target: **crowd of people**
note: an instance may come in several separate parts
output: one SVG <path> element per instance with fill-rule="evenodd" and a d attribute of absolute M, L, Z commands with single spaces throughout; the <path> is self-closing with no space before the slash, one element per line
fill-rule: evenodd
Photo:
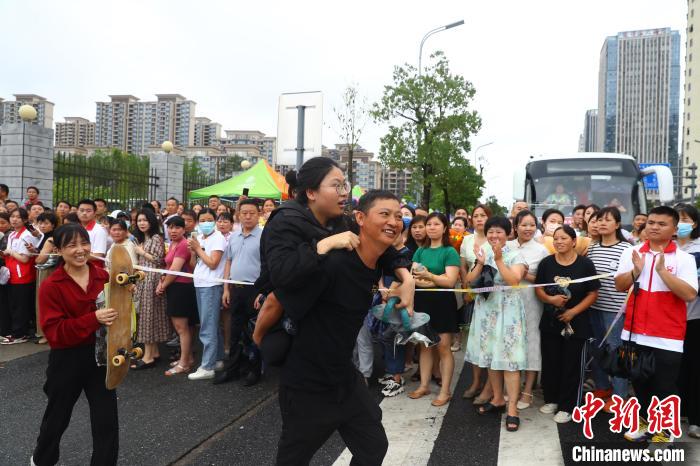
<path fill-rule="evenodd" d="M 368 397 L 376 351 L 381 349 L 385 375 L 378 379 L 385 397 L 405 393 L 405 376 L 419 383 L 407 396 L 415 400 L 437 392 L 431 403 L 438 408 L 451 402 L 456 352 L 464 348 L 464 358 L 471 368 L 471 383 L 461 397 L 471 399 L 479 415 L 505 414 L 505 428 L 512 433 L 520 428 L 520 411 L 533 407 L 535 387 L 541 385 L 545 403 L 538 409 L 558 423 L 568 423 L 587 390 L 605 401 L 604 410 L 611 413 L 614 394 L 624 399 L 636 396 L 641 404 L 639 428 L 624 435 L 629 440 L 671 441 L 667 430 L 651 436 L 644 416 L 652 398 L 680 394 L 690 426 L 687 434 L 700 439 L 700 373 L 697 355 L 700 333 L 700 306 L 697 295 L 700 260 L 700 215 L 693 205 L 662 206 L 636 216 L 630 232 L 623 229 L 618 207 L 576 206 L 571 213 L 549 208 L 538 218 L 523 201 L 515 202 L 509 216 L 496 216 L 486 204 L 449 213 L 429 212 L 400 202 L 392 193 L 371 190 L 356 203 L 349 203 L 350 187 L 336 162 L 318 157 L 287 177 L 293 199 L 278 205 L 274 200 L 238 199 L 233 209 L 216 196 L 187 208 L 175 198 L 148 203 L 132 211 L 112 210 L 104 199 L 84 199 L 74 206 L 62 200 L 51 210 L 41 202 L 39 190 L 30 186 L 22 203 L 11 201 L 6 185 L 0 185 L 0 344 L 9 345 L 33 341 L 51 345 L 47 387 L 49 399 L 33 460 L 37 464 L 55 464 L 59 445 L 50 439 L 63 434 L 75 399 L 60 398 L 58 367 L 70 363 L 92 375 L 100 363 L 75 353 L 80 362 L 69 361 L 61 350 L 94 345 L 96 329 L 113 321 L 113 310 L 89 306 L 61 319 L 59 306 L 48 309 L 53 286 L 63 279 L 77 283 L 76 296 L 86 294 L 93 302 L 106 279 L 101 271 L 114 243 L 126 247 L 135 264 L 165 272 L 147 274 L 133 292 L 137 317 L 136 342 L 144 347 L 143 359 L 129 361 L 134 371 L 163 367 L 165 375 L 221 383 L 240 378 L 247 387 L 258 382 L 266 365 L 283 365 L 279 398 L 283 422 L 277 463 L 290 465 L 306 461 L 338 429 L 354 456 L 369 464 L 380 464 L 387 448 L 379 410 Z M 395 331 L 375 318 L 369 308 L 397 296 L 399 307 L 428 314 L 433 344 L 395 344 Z M 654 361 L 654 374 L 632 380 L 608 372 L 600 348 L 612 352 L 628 341 Z M 70 390 L 89 393 L 91 409 L 117 410 L 111 396 L 88 378 Z M 114 419 L 92 433 L 109 439 L 93 455 L 115 459 Z M 461 288 L 506 286 L 475 294 L 460 292 Z M 160 363 L 163 342 L 172 349 L 168 366 Z M 201 341 L 202 355 L 195 355 L 195 338 Z M 358 425 L 373 435 L 359 435 Z"/>

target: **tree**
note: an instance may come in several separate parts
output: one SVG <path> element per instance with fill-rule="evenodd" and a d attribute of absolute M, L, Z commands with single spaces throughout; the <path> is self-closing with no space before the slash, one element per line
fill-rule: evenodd
<path fill-rule="evenodd" d="M 440 164 L 437 168 L 437 172 L 444 174 L 437 178 L 434 183 L 437 189 L 431 200 L 431 208 L 442 210 L 444 207 L 444 213 L 449 214 L 453 209 L 453 207 L 465 207 L 475 205 L 480 197 L 485 183 L 480 173 L 477 173 L 476 168 L 469 163 L 460 153 L 455 152 L 445 160 L 440 159 Z M 445 167 L 441 163 L 446 163 Z"/>
<path fill-rule="evenodd" d="M 431 55 L 434 64 L 428 67 L 424 75 L 418 75 L 416 68 L 408 64 L 394 69 L 392 85 L 386 86 L 381 100 L 374 105 L 371 113 L 375 121 L 389 124 L 389 131 L 381 140 L 379 157 L 383 164 L 392 168 L 411 169 L 414 179 L 423 184 L 421 204 L 424 208 L 430 205 L 432 186 L 449 175 L 451 167 L 461 166 L 456 157 L 470 150 L 469 137 L 481 128 L 481 120 L 476 111 L 469 110 L 469 105 L 475 93 L 474 87 L 461 76 L 450 73 L 448 60 L 441 51 Z M 477 177 L 465 179 L 465 183 L 479 183 Z"/>
<path fill-rule="evenodd" d="M 495 195 L 490 195 L 483 204 L 487 205 L 491 210 L 493 216 L 507 216 L 508 212 L 508 208 L 500 205 L 498 200 Z"/>
<path fill-rule="evenodd" d="M 358 144 L 368 117 L 368 113 L 365 99 L 360 98 L 357 86 L 350 85 L 345 90 L 342 96 L 342 106 L 339 108 L 333 107 L 333 110 L 338 120 L 340 138 L 343 145 L 348 150 L 348 165 L 347 167 L 348 179 L 352 187 L 355 185 L 353 166 L 353 159 L 354 151 Z"/>

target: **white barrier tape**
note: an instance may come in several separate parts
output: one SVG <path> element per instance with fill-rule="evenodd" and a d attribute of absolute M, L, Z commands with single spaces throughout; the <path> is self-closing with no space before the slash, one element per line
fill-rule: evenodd
<path fill-rule="evenodd" d="M 519 289 L 536 288 L 557 285 L 565 287 L 572 283 L 580 283 L 600 279 L 604 279 L 612 277 L 614 273 L 607 273 L 571 280 L 565 280 L 563 279 L 558 282 L 541 284 L 513 285 L 514 286 L 502 285 L 498 285 L 489 287 L 471 288 L 416 288 L 416 291 L 449 292 L 469 293 L 474 294 L 489 292 L 502 291 L 514 289 Z M 388 291 L 388 289 L 382 288 L 381 291 Z"/>

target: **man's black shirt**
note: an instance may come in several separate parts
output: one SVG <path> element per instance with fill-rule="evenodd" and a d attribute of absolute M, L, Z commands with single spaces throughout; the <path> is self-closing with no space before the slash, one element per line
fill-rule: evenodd
<path fill-rule="evenodd" d="M 326 260 L 322 262 L 320 274 L 312 279 L 312 283 L 307 284 L 313 295 L 304 308 L 292 311 L 288 310 L 290 316 L 298 322 L 298 334 L 294 337 L 292 347 L 285 363 L 281 384 L 297 389 L 316 391 L 329 390 L 352 383 L 357 373 L 352 361 L 352 355 L 358 333 L 370 307 L 381 273 L 380 268 L 370 269 L 362 261 L 356 251 L 335 250 L 328 253 Z"/>

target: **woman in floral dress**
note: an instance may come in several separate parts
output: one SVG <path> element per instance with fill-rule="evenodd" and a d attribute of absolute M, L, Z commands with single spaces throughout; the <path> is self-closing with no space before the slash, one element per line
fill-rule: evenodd
<path fill-rule="evenodd" d="M 148 273 L 143 281 L 138 282 L 134 298 L 137 302 L 139 319 L 138 321 L 137 342 L 145 344 L 143 359 L 135 361 L 132 365 L 132 369 L 144 369 L 154 367 L 160 357 L 158 343 L 168 340 L 172 332 L 169 319 L 166 313 L 166 303 L 164 295 L 157 295 L 155 292 L 159 282 L 158 274 Z M 137 215 L 137 227 L 134 233 L 138 244 L 135 249 L 139 261 L 139 265 L 154 268 L 163 268 L 165 252 L 163 236 L 160 230 L 160 224 L 152 210 L 143 208 Z"/>
<path fill-rule="evenodd" d="M 520 423 L 517 406 L 520 388 L 520 371 L 527 368 L 527 350 L 525 309 L 519 290 L 513 289 L 479 294 L 476 299 L 473 319 L 468 340 L 465 358 L 474 365 L 488 369 L 489 384 L 487 389 L 493 392 L 492 400 L 478 408 L 479 415 L 491 412 L 501 412 L 507 408 L 506 427 L 507 431 L 517 431 Z M 527 265 L 519 252 L 506 246 L 506 242 L 512 228 L 509 220 L 503 217 L 492 217 L 486 223 L 484 229 L 493 253 L 487 256 L 481 247 L 475 247 L 476 264 L 468 274 L 467 281 L 472 283 L 481 273 L 488 265 L 494 269 L 494 285 L 518 285 L 527 272 Z M 509 402 L 506 403 L 503 392 L 504 380 Z"/>

